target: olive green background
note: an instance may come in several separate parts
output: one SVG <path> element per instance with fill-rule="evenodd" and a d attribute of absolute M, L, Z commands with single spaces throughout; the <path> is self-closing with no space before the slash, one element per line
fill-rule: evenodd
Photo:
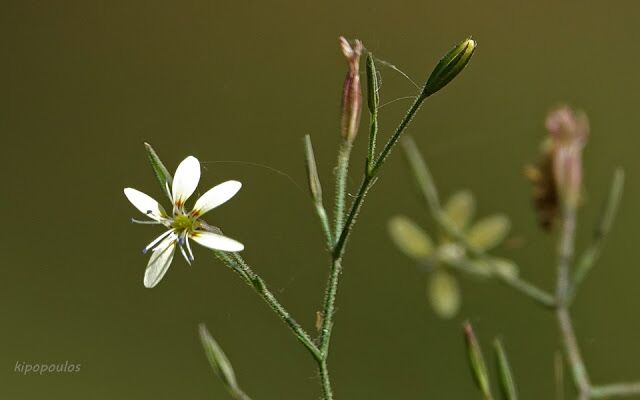
<path fill-rule="evenodd" d="M 193 268 L 178 258 L 157 289 L 144 289 L 142 278 L 147 259 L 140 251 L 160 230 L 156 227 L 132 225 L 128 220 L 139 215 L 121 193 L 130 185 L 161 199 L 161 193 L 145 157 L 142 141 L 150 141 L 171 170 L 190 153 L 204 163 L 200 191 L 231 178 L 245 183 L 239 195 L 207 218 L 246 245 L 244 255 L 305 327 L 312 330 L 328 268 L 320 230 L 306 192 L 301 137 L 311 133 L 328 201 L 338 136 L 339 101 L 345 64 L 337 45 L 337 36 L 359 37 L 374 54 L 397 65 L 418 82 L 424 81 L 440 55 L 471 33 L 480 45 L 468 69 L 446 89 L 429 99 L 409 130 L 425 154 L 444 196 L 460 188 L 471 188 L 478 197 L 480 215 L 503 210 L 513 218 L 513 236 L 524 239 L 521 247 L 499 249 L 496 254 L 517 259 L 525 277 L 548 289 L 554 282 L 554 238 L 538 231 L 530 207 L 530 187 L 522 176 L 522 164 L 535 159 L 547 109 L 564 100 L 588 111 L 593 130 L 586 153 L 586 205 L 581 212 L 579 246 L 585 248 L 615 165 L 627 170 L 627 188 L 619 216 L 601 261 L 585 284 L 574 310 L 576 328 L 594 382 L 640 379 L 640 363 L 637 223 L 640 192 L 638 141 L 640 90 L 638 43 L 640 7 L 633 1 L 438 1 L 254 1 L 232 2 L 196 1 L 3 1 L 0 11 L 0 123 L 3 178 L 0 289 L 0 399 L 226 399 L 226 393 L 208 367 L 197 337 L 197 324 L 203 320 L 231 358 L 243 388 L 255 399 L 317 399 L 320 394 L 313 362 L 289 331 L 239 279 L 200 247 Z M 555 398 L 553 358 L 560 345 L 552 315 L 498 284 L 463 280 L 464 303 L 460 317 L 450 322 L 437 319 L 425 303 L 426 276 L 392 246 L 386 235 L 386 221 L 394 214 L 405 213 L 433 230 L 433 223 L 422 209 L 400 153 L 392 155 L 362 212 L 347 252 L 330 360 L 337 399 L 477 399 L 464 357 L 460 322 L 469 317 L 488 351 L 493 336 L 503 336 L 524 399 Z M 25 376 L 14 371 L 16 362 L 59 363 L 81 363 L 80 373 Z M 382 102 L 414 94 L 411 83 L 388 68 L 383 69 Z M 382 136 L 386 138 L 409 103 L 403 99 L 381 109 Z M 362 169 L 365 143 L 363 129 L 354 156 L 349 188 L 355 190 Z"/>

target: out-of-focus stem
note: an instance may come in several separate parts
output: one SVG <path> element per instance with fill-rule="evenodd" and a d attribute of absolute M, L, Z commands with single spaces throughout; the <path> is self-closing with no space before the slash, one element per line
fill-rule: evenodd
<path fill-rule="evenodd" d="M 257 293 L 290 329 L 296 337 L 309 351 L 316 360 L 320 360 L 321 356 L 320 351 L 311 338 L 306 332 L 281 304 L 273 294 L 267 287 L 265 283 L 259 275 L 255 273 L 239 254 L 215 251 L 216 256 L 239 274 L 248 285 L 254 289 Z"/>
<path fill-rule="evenodd" d="M 590 396 L 592 399 L 607 398 L 624 397 L 636 395 L 640 395 L 640 382 L 635 382 L 633 383 L 620 383 L 597 386 L 591 388 Z"/>
<path fill-rule="evenodd" d="M 595 231 L 593 241 L 591 245 L 583 254 L 580 258 L 573 276 L 573 280 L 570 288 L 568 301 L 571 302 L 575 296 L 579 287 L 590 271 L 595 263 L 599 258 L 601 252 L 606 238 L 613 224 L 621 200 L 624 187 L 624 172 L 620 167 L 615 171 L 608 197 L 604 207 L 602 215 Z"/>
<path fill-rule="evenodd" d="M 590 387 L 590 380 L 580 350 L 575 334 L 569 312 L 568 303 L 568 299 L 570 287 L 570 268 L 573 258 L 575 238 L 576 222 L 576 210 L 575 203 L 566 202 L 563 207 L 562 222 L 558 251 L 557 283 L 556 290 L 556 299 L 557 303 L 556 316 L 563 343 L 566 356 L 572 373 L 574 384 L 578 392 L 580 399 L 589 399 Z"/>

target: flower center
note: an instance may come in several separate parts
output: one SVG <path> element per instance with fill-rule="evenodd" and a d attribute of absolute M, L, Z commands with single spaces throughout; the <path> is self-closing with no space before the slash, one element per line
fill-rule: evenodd
<path fill-rule="evenodd" d="M 172 222 L 171 226 L 177 233 L 186 232 L 193 232 L 195 229 L 195 220 L 186 215 L 179 215 L 175 217 Z"/>

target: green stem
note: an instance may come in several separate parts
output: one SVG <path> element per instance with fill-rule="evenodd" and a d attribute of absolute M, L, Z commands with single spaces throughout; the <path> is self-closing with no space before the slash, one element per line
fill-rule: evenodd
<path fill-rule="evenodd" d="M 316 212 L 321 222 L 322 227 L 326 242 L 327 248 L 330 252 L 333 247 L 333 235 L 332 235 L 328 217 L 325 209 L 323 204 L 316 202 L 315 205 Z"/>
<path fill-rule="evenodd" d="M 572 373 L 574 384 L 578 392 L 581 397 L 587 395 L 585 398 L 589 398 L 590 387 L 590 383 L 585 365 L 581 355 L 569 313 L 567 307 L 559 307 L 556 311 L 556 315 L 567 359 Z"/>
<path fill-rule="evenodd" d="M 336 170 L 335 213 L 334 217 L 335 221 L 334 225 L 335 233 L 333 237 L 337 238 L 342 231 L 344 218 L 345 200 L 346 200 L 347 186 L 348 171 L 350 156 L 352 148 L 352 143 L 348 140 L 342 139 L 339 149 Z"/>
<path fill-rule="evenodd" d="M 528 282 L 516 276 L 508 276 L 503 274 L 495 273 L 489 275 L 485 272 L 478 271 L 468 260 L 462 259 L 460 260 L 448 260 L 448 265 L 464 273 L 486 278 L 490 277 L 495 278 L 504 285 L 524 295 L 543 307 L 551 309 L 555 308 L 555 298 L 550 294 Z M 492 259 L 483 255 L 477 257 L 490 267 L 494 267 L 494 263 Z M 496 268 L 490 268 L 492 271 Z"/>
<path fill-rule="evenodd" d="M 343 220 L 344 201 L 346 196 L 346 178 L 351 147 L 350 143 L 343 142 L 340 148 L 336 173 L 336 207 L 335 244 L 333 248 L 330 272 L 327 284 L 322 315 L 322 323 L 319 341 L 320 353 L 323 360 L 318 363 L 324 392 L 324 400 L 333 399 L 326 361 L 329 353 L 330 341 L 332 331 L 336 297 L 340 274 L 342 270 L 342 259 L 346 245 L 357 217 L 368 192 L 375 183 L 377 173 L 386 160 L 399 138 L 410 122 L 426 97 L 419 97 L 411 107 L 386 145 L 378 158 L 365 175 L 345 220 Z"/>
<path fill-rule="evenodd" d="M 296 337 L 309 351 L 316 361 L 322 360 L 320 351 L 311 338 L 306 332 L 280 303 L 267 287 L 263 279 L 257 274 L 250 267 L 238 253 L 231 253 L 219 252 L 215 251 L 216 256 L 224 262 L 241 276 L 246 283 L 254 289 L 257 293 L 290 329 Z"/>
<path fill-rule="evenodd" d="M 496 276 L 501 283 L 513 289 L 526 296 L 540 305 L 546 308 L 551 309 L 555 308 L 556 304 L 556 300 L 552 295 L 530 283 L 517 277 L 509 277 L 498 273 Z M 485 258 L 485 262 L 491 263 L 490 259 L 488 262 Z"/>
<path fill-rule="evenodd" d="M 590 388 L 591 386 L 588 374 L 580 350 L 573 327 L 569 311 L 568 305 L 570 285 L 570 267 L 573 259 L 576 225 L 576 207 L 572 204 L 564 204 L 562 218 L 562 229 L 559 242 L 557 275 L 556 298 L 557 303 L 556 316 L 566 355 L 572 373 L 574 384 L 579 394 L 579 398 L 589 399 Z"/>
<path fill-rule="evenodd" d="M 341 258 L 332 260 L 325 297 L 322 316 L 322 321 L 320 337 L 320 350 L 325 360 L 327 359 L 331 334 L 333 325 L 333 317 L 336 297 L 340 274 L 342 270 Z"/>
<path fill-rule="evenodd" d="M 394 134 L 385 145 L 382 151 L 372 167 L 370 172 L 364 177 L 357 194 L 347 216 L 344 226 L 339 235 L 336 236 L 336 243 L 334 247 L 334 259 L 338 256 L 342 255 L 356 218 L 359 213 L 366 195 L 371 188 L 375 183 L 377 174 L 401 136 L 427 97 L 418 96 L 398 126 Z"/>
<path fill-rule="evenodd" d="M 318 365 L 321 381 L 323 393 L 323 400 L 333 400 L 333 394 L 327 365 L 326 361 L 319 361 Z"/>
<path fill-rule="evenodd" d="M 640 382 L 636 382 L 634 383 L 620 383 L 591 387 L 590 395 L 591 399 L 606 398 L 625 397 L 635 395 L 640 395 Z"/>
<path fill-rule="evenodd" d="M 409 124 L 428 96 L 420 95 L 422 96 L 417 97 L 412 105 L 397 128 L 394 134 L 385 145 L 374 165 L 369 176 L 374 176 L 379 168 L 383 165 L 393 148 L 397 143 L 401 135 Z"/>

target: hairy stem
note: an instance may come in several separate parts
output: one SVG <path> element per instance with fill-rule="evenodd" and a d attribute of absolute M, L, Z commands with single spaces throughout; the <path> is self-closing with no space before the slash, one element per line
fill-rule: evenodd
<path fill-rule="evenodd" d="M 290 329 L 296 337 L 308 350 L 317 362 L 321 357 L 320 351 L 311 338 L 306 332 L 281 304 L 273 294 L 267 287 L 263 279 L 257 274 L 250 267 L 238 253 L 228 253 L 216 251 L 216 256 L 239 274 L 248 285 L 253 288 L 256 292 Z"/>
<path fill-rule="evenodd" d="M 327 365 L 326 361 L 320 361 L 318 364 L 323 393 L 323 400 L 333 400 L 333 394 Z"/>
<path fill-rule="evenodd" d="M 335 244 L 333 248 L 330 271 L 327 283 L 322 314 L 322 325 L 319 340 L 320 353 L 322 360 L 318 362 L 325 400 L 329 400 L 333 398 L 328 372 L 327 365 L 333 322 L 337 290 L 342 269 L 342 258 L 354 224 L 368 192 L 375 183 L 377 174 L 400 137 L 426 98 L 422 96 L 416 100 L 400 123 L 394 134 L 385 146 L 379 157 L 366 172 L 345 220 L 343 220 L 344 206 L 346 195 L 346 178 L 351 145 L 344 142 L 340 148 L 336 173 L 336 209 Z"/>
<path fill-rule="evenodd" d="M 340 234 L 342 230 L 344 222 L 344 213 L 347 188 L 348 171 L 350 156 L 352 148 L 352 143 L 348 140 L 342 139 L 339 150 L 337 164 L 335 172 L 336 176 L 335 204 L 334 217 L 334 237 L 337 238 Z"/>

